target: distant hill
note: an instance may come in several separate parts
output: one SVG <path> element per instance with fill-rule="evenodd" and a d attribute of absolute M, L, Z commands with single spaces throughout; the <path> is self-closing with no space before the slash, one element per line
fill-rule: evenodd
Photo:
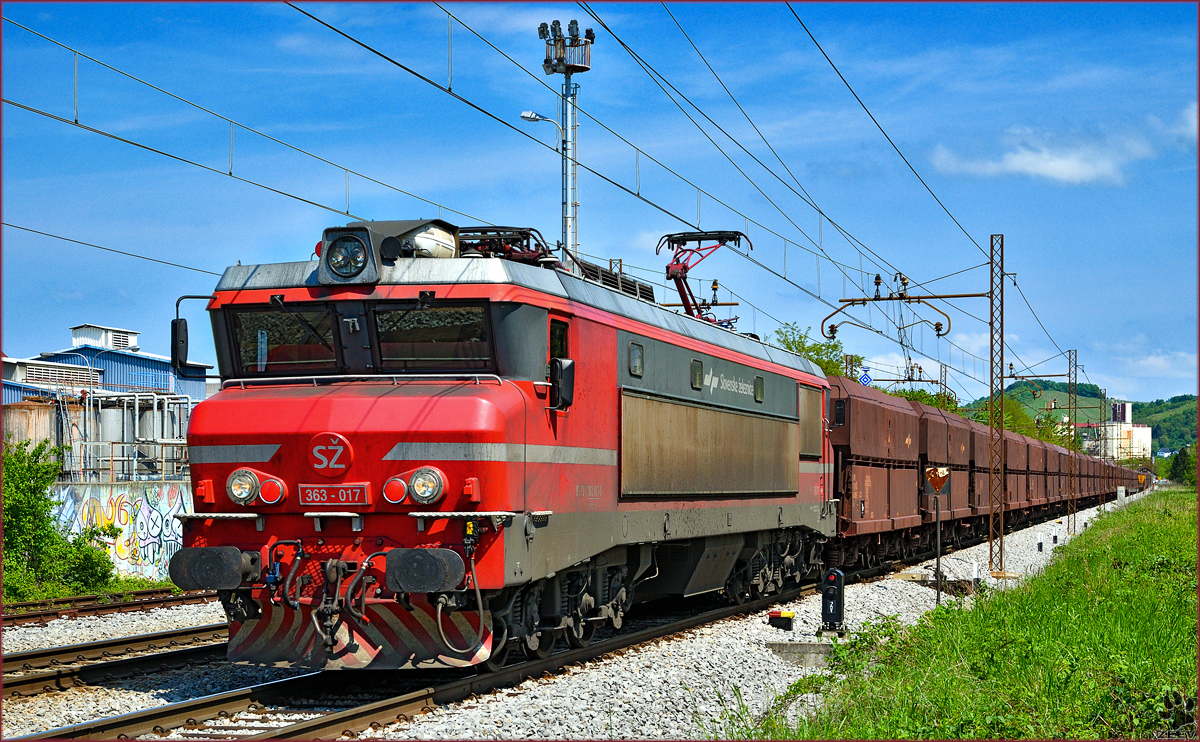
<path fill-rule="evenodd" d="M 1181 395 L 1165 400 L 1133 403 L 1133 422 L 1150 425 L 1152 429 L 1152 446 L 1154 450 L 1164 449 L 1177 450 L 1184 446 L 1195 446 L 1197 439 L 1197 397 L 1193 395 Z M 1066 415 L 1069 398 L 1066 383 L 1038 379 L 1034 380 L 1042 392 L 1035 397 L 1036 386 L 1024 380 L 1011 384 L 1006 390 L 1009 396 L 1020 402 L 1031 417 L 1045 414 L 1048 404 L 1052 404 L 1055 415 Z M 1096 409 L 1102 404 L 1098 385 L 1078 384 L 1078 422 L 1092 423 L 1109 419 L 1114 398 L 1109 400 L 1108 409 Z M 967 405 L 973 407 L 986 405 L 986 396 Z"/>

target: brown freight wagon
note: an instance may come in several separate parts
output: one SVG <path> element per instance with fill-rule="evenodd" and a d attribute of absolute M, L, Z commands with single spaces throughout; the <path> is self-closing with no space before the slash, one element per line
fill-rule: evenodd
<path fill-rule="evenodd" d="M 971 514 L 969 498 L 970 492 L 970 462 L 971 430 L 967 421 L 959 416 L 916 401 L 910 401 L 911 406 L 919 416 L 919 442 L 920 508 L 925 523 L 935 520 L 933 501 L 935 491 L 923 474 L 927 468 L 949 468 L 950 478 L 941 491 L 940 506 L 942 520 L 964 517 Z"/>
<path fill-rule="evenodd" d="M 918 507 L 919 417 L 906 400 L 892 396 L 847 378 L 828 376 L 832 404 L 845 410 L 834 415 L 840 418 L 844 414 L 844 424 L 831 429 L 829 439 L 835 455 L 835 470 L 843 473 L 835 484 L 835 497 L 839 500 L 840 530 L 845 535 L 872 533 L 915 526 L 922 522 Z"/>
<path fill-rule="evenodd" d="M 1028 502 L 1027 487 L 1028 445 L 1025 437 L 1011 431 L 1005 431 L 1006 447 L 1006 509 L 1024 507 Z"/>

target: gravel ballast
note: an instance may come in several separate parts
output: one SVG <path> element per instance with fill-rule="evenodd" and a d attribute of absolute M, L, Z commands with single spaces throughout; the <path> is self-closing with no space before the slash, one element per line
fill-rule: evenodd
<path fill-rule="evenodd" d="M 44 624 L 30 624 L 3 628 L 0 643 L 4 654 L 9 654 L 53 647 L 84 643 L 116 638 L 225 622 L 225 616 L 219 600 L 201 604 L 181 605 L 124 613 L 56 619 Z"/>
<path fill-rule="evenodd" d="M 769 627 L 766 612 L 734 618 L 631 649 L 618 656 L 594 661 L 550 679 L 528 680 L 518 686 L 440 708 L 407 722 L 386 726 L 378 735 L 390 739 L 710 739 L 723 707 L 735 708 L 738 693 L 752 714 L 761 713 L 807 669 L 783 661 L 765 646 L 771 641 L 815 641 L 820 622 L 820 598 L 814 594 L 780 607 L 796 614 L 792 633 Z M 909 626 L 936 605 L 936 591 L 908 580 L 890 578 L 848 585 L 844 593 L 847 629 L 857 630 L 868 620 L 891 614 Z M 1052 532 L 1057 525 L 1060 546 L 1069 541 L 1065 518 L 1006 535 L 1004 571 L 1027 576 L 1040 572 L 1053 556 Z M 972 579 L 977 565 L 981 578 L 993 589 L 1002 589 L 1020 580 L 994 580 L 988 573 L 988 545 L 984 543 L 942 557 L 942 569 L 947 579 Z M 1077 513 L 1077 527 L 1082 530 L 1098 511 L 1096 507 Z M 933 575 L 933 559 L 907 571 L 922 569 Z M 1039 534 L 1044 538 L 1043 552 L 1036 550 Z"/>
<path fill-rule="evenodd" d="M 739 694 L 751 713 L 760 713 L 806 670 L 782 660 L 766 647 L 769 641 L 814 641 L 820 618 L 820 597 L 812 595 L 779 607 L 796 612 L 794 632 L 769 627 L 766 612 L 732 618 L 572 668 L 555 677 L 536 680 L 436 709 L 409 722 L 390 725 L 376 734 L 389 739 L 602 739 L 700 739 L 712 736 L 711 725 Z M 305 671 L 214 664 L 201 669 L 171 671 L 134 679 L 4 702 L 3 735 L 9 737 L 129 712 L 298 674 Z M 219 603 L 56 621 L 43 625 L 4 629 L 4 652 L 10 652 L 219 622 L 224 619 Z M 936 591 L 908 580 L 886 578 L 847 586 L 845 597 L 847 628 L 853 631 L 878 616 L 893 615 L 907 625 L 935 606 Z M 1005 537 L 1005 570 L 1022 575 L 1037 574 L 1053 556 L 1052 522 L 1011 534 Z M 943 556 L 942 567 L 947 579 L 971 579 L 977 564 L 981 576 L 992 588 L 1003 589 L 1008 582 L 987 577 L 987 543 Z M 1079 529 L 1096 516 L 1096 507 L 1077 514 Z M 1064 518 L 1057 526 L 1060 546 L 1068 541 Z M 904 571 L 932 570 L 933 560 Z M 1044 534 L 1044 551 L 1037 552 L 1038 533 Z"/>

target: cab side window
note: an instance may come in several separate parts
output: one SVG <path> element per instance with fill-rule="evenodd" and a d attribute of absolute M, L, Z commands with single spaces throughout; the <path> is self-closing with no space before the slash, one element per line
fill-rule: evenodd
<path fill-rule="evenodd" d="M 549 341 L 550 359 L 569 359 L 569 325 L 566 321 L 551 319 L 550 324 Z M 547 362 L 546 371 L 547 379 L 550 379 L 550 363 Z"/>
<path fill-rule="evenodd" d="M 568 332 L 569 326 L 567 322 L 556 320 L 551 320 L 550 327 L 550 357 L 566 359 L 570 358 L 568 350 Z"/>

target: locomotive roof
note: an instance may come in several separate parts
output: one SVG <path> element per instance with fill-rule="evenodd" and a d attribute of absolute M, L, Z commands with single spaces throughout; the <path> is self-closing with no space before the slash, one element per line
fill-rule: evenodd
<path fill-rule="evenodd" d="M 449 284 L 511 284 L 566 298 L 653 326 L 823 378 L 824 374 L 818 366 L 806 358 L 708 322 L 670 311 L 656 304 L 630 296 L 560 270 L 553 270 L 495 258 L 400 258 L 392 265 L 381 265 L 379 284 L 411 284 L 426 285 Z M 322 286 L 318 280 L 318 262 L 314 261 L 231 266 L 226 269 L 215 290 L 219 291 Z"/>

